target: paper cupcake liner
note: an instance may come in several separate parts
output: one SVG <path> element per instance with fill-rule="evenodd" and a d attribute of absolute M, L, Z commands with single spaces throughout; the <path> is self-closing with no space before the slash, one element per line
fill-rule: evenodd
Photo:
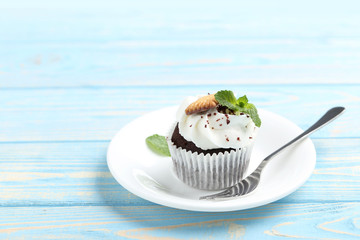
<path fill-rule="evenodd" d="M 206 154 L 188 151 L 177 146 L 171 141 L 171 137 L 168 137 L 168 142 L 169 148 L 173 162 L 174 170 L 178 178 L 188 185 L 197 189 L 212 190 L 217 190 L 229 187 L 235 184 L 245 177 L 244 175 L 248 167 L 252 149 L 252 145 L 250 146 L 228 152 L 215 154 Z"/>

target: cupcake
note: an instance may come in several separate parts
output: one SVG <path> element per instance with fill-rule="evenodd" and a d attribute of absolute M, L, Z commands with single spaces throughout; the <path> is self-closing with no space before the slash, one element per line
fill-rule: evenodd
<path fill-rule="evenodd" d="M 224 90 L 211 95 L 192 97 L 187 97 L 181 104 L 178 109 L 176 117 L 176 122 L 167 137 L 168 144 L 175 172 L 178 178 L 188 185 L 197 189 L 214 190 L 219 190 L 233 185 L 243 179 L 248 166 L 257 131 L 261 124 L 256 108 L 253 104 L 249 103 L 246 95 L 237 99 L 231 91 Z"/>

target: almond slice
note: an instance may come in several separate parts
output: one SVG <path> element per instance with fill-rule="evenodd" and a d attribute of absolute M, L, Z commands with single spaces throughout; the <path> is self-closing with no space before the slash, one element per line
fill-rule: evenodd
<path fill-rule="evenodd" d="M 194 102 L 189 105 L 185 110 L 185 112 L 188 116 L 189 115 L 200 112 L 206 111 L 210 109 L 214 108 L 218 105 L 218 101 L 215 98 L 215 94 L 211 94 L 200 98 Z"/>

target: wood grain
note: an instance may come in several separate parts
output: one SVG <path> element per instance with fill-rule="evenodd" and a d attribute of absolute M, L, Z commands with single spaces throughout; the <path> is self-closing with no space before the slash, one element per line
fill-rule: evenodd
<path fill-rule="evenodd" d="M 360 231 L 358 223 L 360 206 L 358 202 L 340 203 L 271 204 L 249 210 L 226 213 L 203 213 L 183 211 L 159 206 L 129 207 L 100 206 L 64 207 L 3 207 L 0 213 L 0 237 L 4 239 L 19 239 L 29 236 L 38 239 L 138 239 L 146 240 L 163 239 L 167 240 L 182 239 L 194 239 L 195 234 L 197 239 L 278 239 L 282 237 L 304 239 L 358 239 Z"/>
<path fill-rule="evenodd" d="M 29 4 L 22 2 L 17 4 L 4 2 L 0 7 L 0 30 L 0 86 L 14 87 L 73 86 L 108 86 L 161 85 L 165 82 L 170 85 L 216 84 L 281 83 L 359 83 L 360 73 L 358 67 L 360 59 L 360 47 L 359 43 L 360 27 L 356 1 L 350 0 L 329 2 L 324 0 L 314 1 L 289 2 L 284 0 L 248 2 L 230 1 L 221 2 L 200 0 L 195 3 L 191 1 L 183 1 L 172 4 L 159 0 L 139 4 L 127 2 L 105 1 L 101 4 L 97 1 L 80 1 L 76 3 L 68 1 L 51 5 L 44 1 L 36 0 Z"/>
<path fill-rule="evenodd" d="M 283 0 L 261 1 L 194 1 L 186 0 L 174 2 L 160 0 L 144 1 L 75 1 L 69 0 L 55 1 L 34 0 L 30 1 L 1 1 L 0 9 L 0 239 L 140 239 L 144 240 L 205 239 L 314 239 L 328 240 L 360 239 L 360 130 L 358 120 L 360 116 L 360 34 L 359 3 L 354 0 L 332 1 L 289 1 Z M 317 152 L 317 166 L 311 177 L 298 191 L 275 203 L 253 209 L 228 213 L 206 213 L 183 211 L 159 206 L 133 195 L 117 184 L 108 171 L 105 158 L 107 145 L 116 132 L 132 120 L 151 111 L 179 103 L 186 96 L 214 92 L 220 89 L 230 89 L 239 94 L 245 94 L 259 107 L 282 115 L 305 129 L 330 107 L 341 105 L 347 108 L 344 115 L 312 136 Z"/>

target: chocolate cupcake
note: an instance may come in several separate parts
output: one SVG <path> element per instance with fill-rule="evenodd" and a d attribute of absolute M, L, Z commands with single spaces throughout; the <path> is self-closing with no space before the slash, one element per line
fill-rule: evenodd
<path fill-rule="evenodd" d="M 256 135 L 261 123 L 254 105 L 249 103 L 245 95 L 237 100 L 231 91 L 220 91 L 215 94 L 199 97 L 187 97 L 180 106 L 177 112 L 177 121 L 171 130 L 167 139 L 176 175 L 181 180 L 185 183 L 195 188 L 210 190 L 219 190 L 233 185 L 243 179 L 249 164 L 252 149 Z"/>

